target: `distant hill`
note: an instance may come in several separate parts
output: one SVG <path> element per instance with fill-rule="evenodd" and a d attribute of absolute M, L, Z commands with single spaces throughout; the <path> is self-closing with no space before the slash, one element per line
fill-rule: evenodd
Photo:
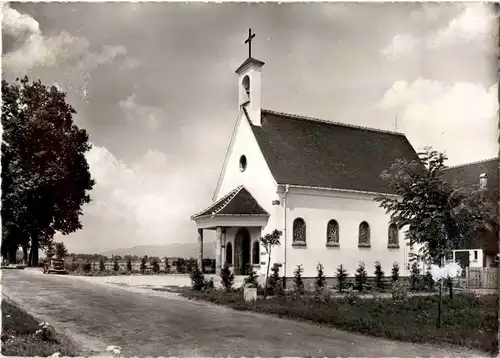
<path fill-rule="evenodd" d="M 197 258 L 198 251 L 197 242 L 188 242 L 190 243 L 185 243 L 161 245 L 140 245 L 127 248 L 120 248 L 101 252 L 102 255 L 109 257 L 113 255 L 119 255 L 121 256 L 128 255 L 164 257 L 165 256 L 170 257 Z M 204 258 L 214 258 L 214 254 L 215 242 L 204 242 Z"/>

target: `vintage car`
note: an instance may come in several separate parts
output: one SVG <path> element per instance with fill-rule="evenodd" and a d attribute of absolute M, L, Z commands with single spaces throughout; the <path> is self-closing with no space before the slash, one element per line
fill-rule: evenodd
<path fill-rule="evenodd" d="M 64 266 L 64 260 L 62 259 L 51 259 L 44 265 L 43 269 L 43 273 L 48 273 L 48 274 L 52 273 L 61 274 L 66 274 L 67 272 Z"/>

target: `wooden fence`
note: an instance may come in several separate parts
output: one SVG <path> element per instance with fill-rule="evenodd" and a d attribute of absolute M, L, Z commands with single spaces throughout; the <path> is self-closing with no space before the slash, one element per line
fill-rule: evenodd
<path fill-rule="evenodd" d="M 467 288 L 472 289 L 498 289 L 498 269 L 489 267 L 484 267 L 480 268 L 467 268 L 467 275 L 466 279 L 467 283 Z"/>

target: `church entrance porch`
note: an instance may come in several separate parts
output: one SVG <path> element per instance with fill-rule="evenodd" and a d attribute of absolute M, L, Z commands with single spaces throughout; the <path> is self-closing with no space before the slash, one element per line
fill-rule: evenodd
<path fill-rule="evenodd" d="M 238 275 L 245 275 L 253 257 L 255 266 L 259 264 L 259 240 L 261 229 L 267 225 L 269 215 L 243 186 L 239 186 L 218 200 L 201 212 L 190 217 L 196 224 L 198 231 L 198 261 L 201 269 L 203 257 L 203 230 L 215 230 L 215 249 L 216 275 L 220 275 L 221 270 L 225 261 L 233 267 L 233 274 Z M 256 249 L 252 250 L 252 240 Z M 257 253 L 252 255 L 253 251 Z"/>
<path fill-rule="evenodd" d="M 235 249 L 233 271 L 234 275 L 248 275 L 249 266 L 251 263 L 251 239 L 250 234 L 247 228 L 242 227 L 238 229 L 234 239 L 234 245 Z"/>

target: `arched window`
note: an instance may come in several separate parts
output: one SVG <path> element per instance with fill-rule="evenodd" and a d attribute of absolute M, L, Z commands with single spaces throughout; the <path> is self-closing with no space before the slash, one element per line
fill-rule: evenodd
<path fill-rule="evenodd" d="M 242 81 L 242 85 L 244 89 L 246 95 L 246 99 L 249 100 L 250 100 L 250 80 L 249 76 L 245 76 Z"/>
<path fill-rule="evenodd" d="M 364 221 L 359 226 L 359 237 L 358 246 L 370 246 L 370 228 L 368 223 Z"/>
<path fill-rule="evenodd" d="M 232 245 L 229 241 L 226 245 L 226 263 L 228 264 L 232 264 L 233 253 L 232 246 Z"/>
<path fill-rule="evenodd" d="M 259 264 L 260 262 L 260 245 L 259 241 L 254 241 L 253 245 L 252 254 L 252 263 L 255 264 Z"/>
<path fill-rule="evenodd" d="M 397 226 L 395 223 L 391 223 L 389 226 L 388 231 L 388 247 L 392 247 L 395 248 L 399 247 L 399 231 Z"/>
<path fill-rule="evenodd" d="M 327 244 L 330 245 L 338 245 L 339 243 L 339 225 L 337 221 L 332 219 L 328 222 L 327 227 Z"/>
<path fill-rule="evenodd" d="M 306 242 L 306 225 L 305 221 L 301 218 L 296 218 L 293 222 L 293 243 L 301 243 L 305 244 Z"/>

